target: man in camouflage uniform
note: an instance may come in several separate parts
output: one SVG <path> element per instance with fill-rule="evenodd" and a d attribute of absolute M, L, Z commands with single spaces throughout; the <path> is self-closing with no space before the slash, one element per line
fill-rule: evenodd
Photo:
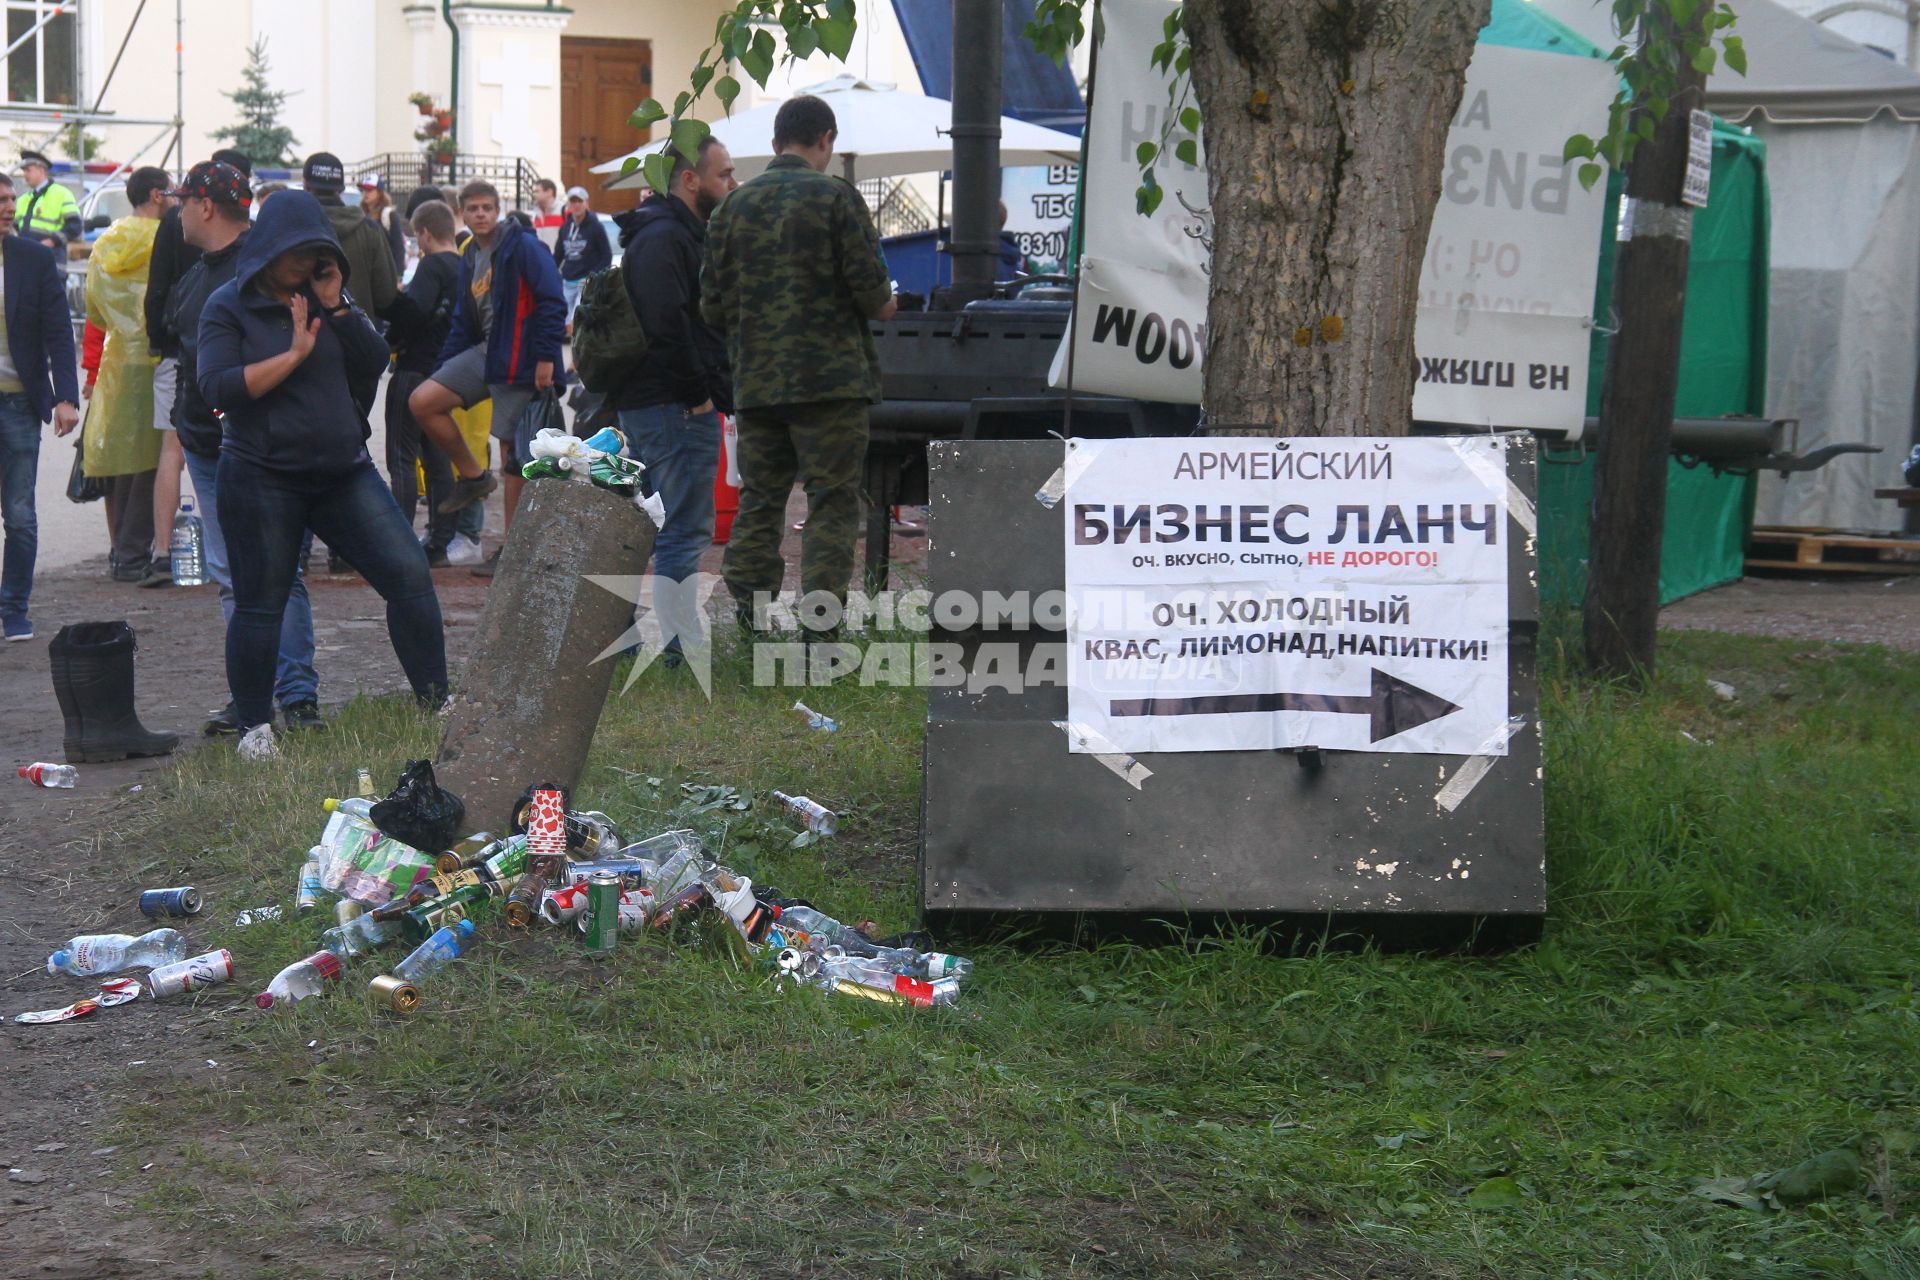
<path fill-rule="evenodd" d="M 801 561 L 801 591 L 830 593 L 845 602 L 861 520 L 861 484 L 868 437 L 868 406 L 880 400 L 880 368 L 868 321 L 890 318 L 896 308 L 885 263 L 865 202 L 850 183 L 826 173 L 838 131 L 832 109 L 817 97 L 803 95 L 784 102 L 775 118 L 774 159 L 765 172 L 731 194 L 709 219 L 700 285 L 702 315 L 725 337 L 734 378 L 741 499 L 723 564 L 723 576 L 745 625 L 756 593 L 779 594 L 786 568 L 780 549 L 787 498 L 798 475 L 809 498 Z"/>

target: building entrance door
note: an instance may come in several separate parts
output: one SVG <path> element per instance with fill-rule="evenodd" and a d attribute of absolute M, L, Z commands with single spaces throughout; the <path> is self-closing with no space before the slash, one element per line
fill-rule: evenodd
<path fill-rule="evenodd" d="M 561 37 L 561 143 L 562 173 L 554 176 L 562 189 L 578 184 L 590 190 L 594 209 L 610 213 L 634 207 L 641 191 L 601 191 L 600 184 L 612 175 L 590 175 L 590 166 L 623 155 L 651 137 L 651 129 L 644 135 L 626 123 L 630 112 L 651 94 L 651 41 L 638 39 Z"/>

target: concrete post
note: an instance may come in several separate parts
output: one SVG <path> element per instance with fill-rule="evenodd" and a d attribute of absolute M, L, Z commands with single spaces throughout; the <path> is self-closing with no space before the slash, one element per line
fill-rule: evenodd
<path fill-rule="evenodd" d="M 651 520 L 621 495 L 577 482 L 539 480 L 528 482 L 465 665 L 435 764 L 439 784 L 462 796 L 473 828 L 503 833 L 514 801 L 531 781 L 574 786 L 585 761 L 612 678 L 613 660 L 593 660 L 632 623 L 632 604 L 587 580 L 586 574 L 640 575 L 646 572 L 656 532 Z"/>

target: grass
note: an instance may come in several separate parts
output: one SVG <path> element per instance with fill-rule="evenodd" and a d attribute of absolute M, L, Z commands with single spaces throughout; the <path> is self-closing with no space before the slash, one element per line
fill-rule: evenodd
<path fill-rule="evenodd" d="M 247 982 L 203 994 L 203 1006 L 231 1007 L 240 1066 L 209 1085 L 184 1076 L 120 1117 L 129 1158 L 171 1135 L 194 1135 L 140 1182 L 144 1207 L 221 1242 L 267 1247 L 262 1273 L 602 1276 L 1078 1276 L 1919 1277 L 1920 1002 L 1914 976 L 1920 798 L 1911 767 L 1920 657 L 1686 633 L 1665 638 L 1659 683 L 1640 699 L 1545 668 L 1550 916 L 1540 945 L 1496 956 L 1390 954 L 1246 932 L 1158 947 L 1002 943 L 971 948 L 980 970 L 958 1008 L 918 1013 L 773 986 L 725 956 L 645 941 L 598 965 L 551 932 L 509 941 L 501 930 L 431 985 L 428 1010 L 407 1023 L 374 1016 L 358 997 L 372 964 L 351 968 L 346 991 L 264 1016 L 238 1006 L 281 964 L 312 947 L 318 921 L 223 929 L 232 909 L 290 897 L 299 857 L 323 821 L 317 802 L 369 762 L 385 775 L 431 748 L 437 726 L 394 704 L 356 703 L 273 767 L 246 766 L 217 751 L 188 756 L 157 798 L 143 847 L 217 903 L 213 944 L 231 946 Z M 711 705 L 685 680 L 652 671 L 609 705 L 576 804 L 604 809 L 633 832 L 694 824 L 726 863 L 845 918 L 911 925 L 922 699 L 912 690 L 831 688 L 807 696 L 844 726 L 836 736 L 808 732 L 773 690 L 743 690 L 718 671 Z M 1866 1185 L 1806 1206 L 1770 1213 L 1715 1204 L 1694 1192 L 1703 1181 L 1780 1169 L 1844 1144 L 1863 1154 Z M 763 807 L 693 812 L 681 784 L 803 790 L 843 812 L 837 840 L 796 850 L 793 826 Z M 1733 683 L 1739 700 L 1721 702 L 1706 678 Z"/>

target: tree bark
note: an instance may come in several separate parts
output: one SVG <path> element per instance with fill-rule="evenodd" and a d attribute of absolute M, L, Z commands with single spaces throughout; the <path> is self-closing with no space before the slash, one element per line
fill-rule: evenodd
<path fill-rule="evenodd" d="M 1613 293 L 1619 328 L 1611 343 L 1603 385 L 1590 524 L 1588 577 L 1583 610 L 1583 638 L 1587 662 L 1596 672 L 1641 681 L 1651 677 L 1655 664 L 1661 546 L 1689 254 L 1690 213 L 1680 200 L 1687 165 L 1690 110 L 1702 106 L 1705 76 L 1688 66 L 1652 138 L 1640 144 L 1629 167 Z M 1713 6 L 1702 4 L 1695 19 L 1698 35 Z M 1656 32 L 1650 37 L 1678 43 L 1672 33 Z"/>
<path fill-rule="evenodd" d="M 1279 435 L 1404 435 L 1409 429 L 1417 366 L 1413 339 L 1420 269 L 1443 173 L 1446 135 L 1461 98 L 1466 70 L 1491 0 L 1185 0 L 1193 87 L 1205 121 L 1213 243 L 1204 398 L 1209 421 Z"/>

